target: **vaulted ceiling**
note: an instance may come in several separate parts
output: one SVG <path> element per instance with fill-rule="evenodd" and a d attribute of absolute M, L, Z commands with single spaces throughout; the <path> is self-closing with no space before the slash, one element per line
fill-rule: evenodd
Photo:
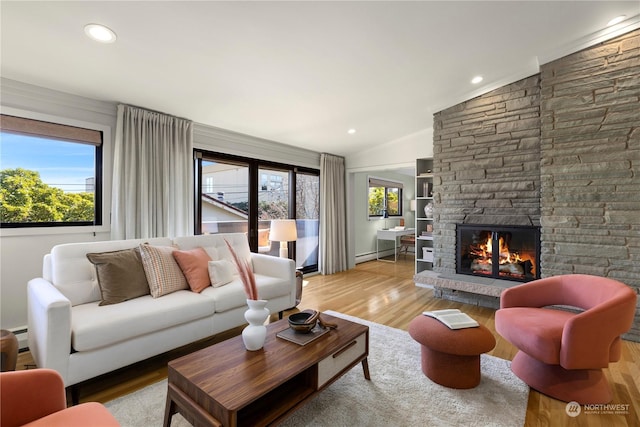
<path fill-rule="evenodd" d="M 196 122 L 322 152 L 346 155 L 432 127 L 432 113 L 539 71 L 539 65 L 618 34 L 638 28 L 640 8 L 638 1 L 480 1 L 348 2 L 308 1 L 293 2 L 195 1 L 1 1 L 1 73 L 2 77 L 96 99 L 127 103 L 191 119 Z M 92 22 L 108 26 L 118 35 L 115 43 L 99 44 L 85 36 L 83 27 Z M 608 28 L 608 20 L 626 14 L 626 21 Z M 477 74 L 485 79 L 475 86 L 469 82 Z"/>

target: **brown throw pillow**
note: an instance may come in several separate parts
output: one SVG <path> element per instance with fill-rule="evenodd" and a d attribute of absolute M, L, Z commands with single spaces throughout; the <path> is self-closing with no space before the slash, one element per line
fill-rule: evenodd
<path fill-rule="evenodd" d="M 140 255 L 135 248 L 130 249 L 99 253 L 90 253 L 86 254 L 87 258 L 96 267 L 96 273 L 101 293 L 101 299 L 100 306 L 119 303 L 131 299 L 146 295 L 150 293 L 149 287 L 143 267 Z"/>
<path fill-rule="evenodd" d="M 156 298 L 170 293 L 189 288 L 188 284 L 180 268 L 171 253 L 176 250 L 174 247 L 166 246 L 154 246 L 146 244 L 139 245 L 142 261 L 152 297 Z"/>
<path fill-rule="evenodd" d="M 193 292 L 199 293 L 211 284 L 210 281 L 208 271 L 208 263 L 211 259 L 206 250 L 200 247 L 189 250 L 175 250 L 172 254 L 182 271 L 187 280 L 189 286 Z"/>

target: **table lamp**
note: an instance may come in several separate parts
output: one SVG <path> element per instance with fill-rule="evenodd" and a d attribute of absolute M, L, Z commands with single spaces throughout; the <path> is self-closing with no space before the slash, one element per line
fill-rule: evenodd
<path fill-rule="evenodd" d="M 280 245 L 279 256 L 283 258 L 288 258 L 288 242 L 297 240 L 296 220 L 287 219 L 285 220 L 272 220 L 270 228 L 269 240 L 274 241 L 279 241 Z"/>

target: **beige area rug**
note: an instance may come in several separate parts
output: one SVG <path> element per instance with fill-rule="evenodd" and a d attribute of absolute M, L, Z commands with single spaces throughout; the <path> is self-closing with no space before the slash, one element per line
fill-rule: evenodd
<path fill-rule="evenodd" d="M 334 312 L 326 312 L 370 327 L 370 344 L 369 365 L 372 381 L 364 380 L 362 366 L 358 365 L 296 412 L 281 425 L 289 427 L 308 426 L 428 426 L 502 426 L 515 427 L 524 425 L 529 388 L 511 372 L 509 361 L 486 355 L 481 357 L 482 379 L 478 387 L 468 390 L 459 390 L 447 388 L 434 383 L 423 375 L 420 366 L 420 346 L 404 331 Z M 124 427 L 141 427 L 162 426 L 167 386 L 165 380 L 128 395 L 107 403 L 107 407 Z M 172 427 L 185 427 L 190 425 L 178 414 L 173 416 Z"/>

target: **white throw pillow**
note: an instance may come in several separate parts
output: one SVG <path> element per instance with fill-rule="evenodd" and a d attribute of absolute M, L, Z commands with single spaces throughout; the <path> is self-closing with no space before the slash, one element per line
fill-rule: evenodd
<path fill-rule="evenodd" d="M 229 283 L 233 280 L 233 276 L 237 273 L 237 269 L 234 264 L 227 260 L 219 260 L 215 261 L 208 261 L 208 268 L 210 280 L 213 287 L 219 287 Z"/>

